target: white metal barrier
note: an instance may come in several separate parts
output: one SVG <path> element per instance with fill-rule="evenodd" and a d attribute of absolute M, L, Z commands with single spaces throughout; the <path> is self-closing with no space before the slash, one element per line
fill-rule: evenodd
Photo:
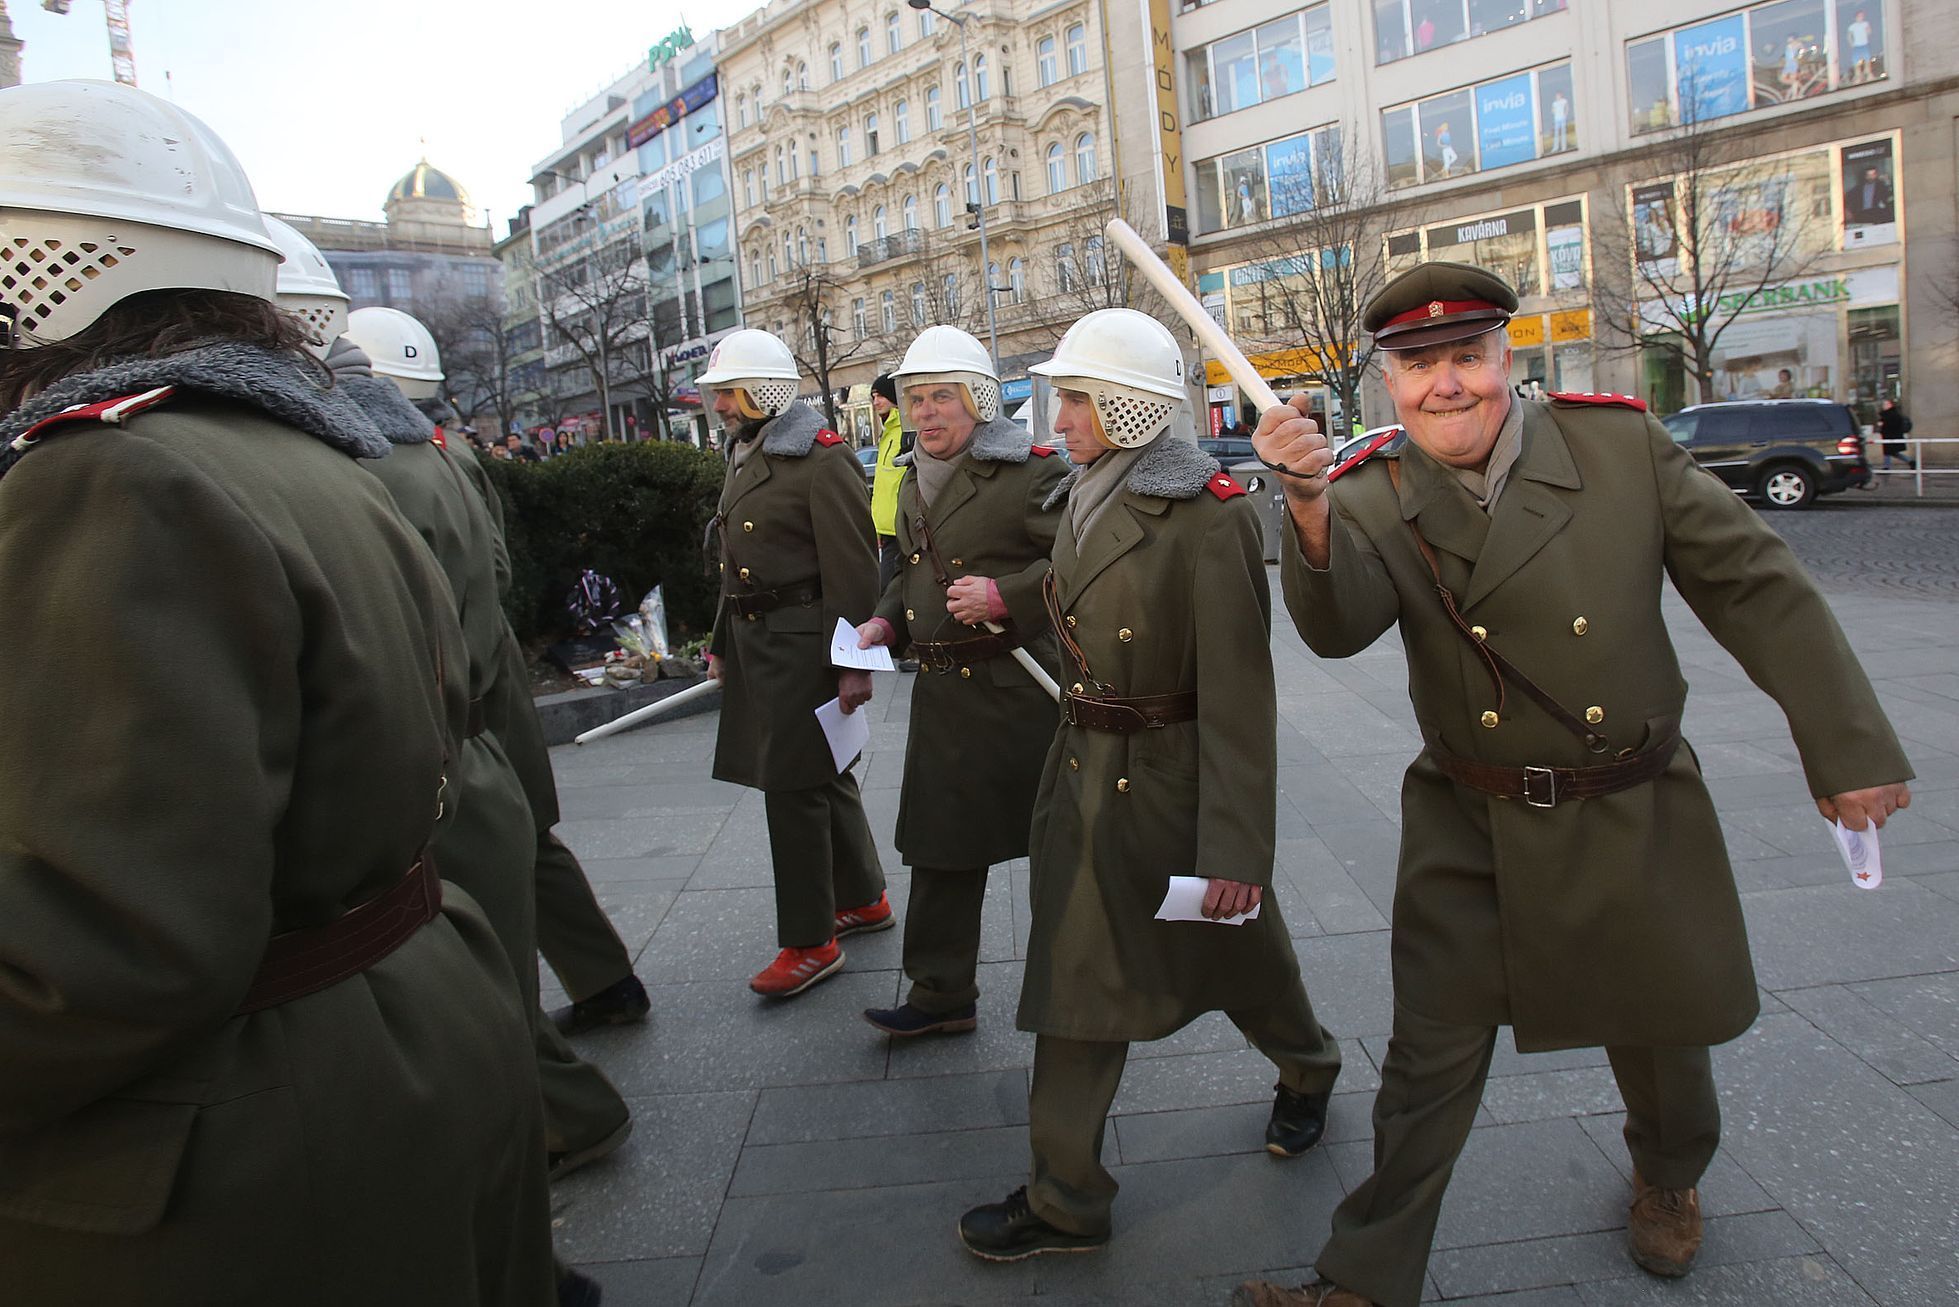
<path fill-rule="evenodd" d="M 1915 466 L 1892 468 L 1884 467 L 1884 442 L 1880 436 L 1873 434 L 1865 437 L 1865 457 L 1874 477 L 1902 476 L 1912 478 L 1916 496 L 1925 496 L 1925 477 L 1959 475 L 1959 463 L 1929 467 L 1925 465 L 1924 446 L 1959 445 L 1959 437 L 1935 438 L 1904 437 L 1901 443 L 1906 447 L 1906 454 Z"/>

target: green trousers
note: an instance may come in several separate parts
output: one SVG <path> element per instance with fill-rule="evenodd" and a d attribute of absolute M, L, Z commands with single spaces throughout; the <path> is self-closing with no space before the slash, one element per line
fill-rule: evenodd
<path fill-rule="evenodd" d="M 1117 1183 L 1100 1162 L 1108 1114 L 1121 1079 L 1129 1046 L 1126 1042 L 1080 1041 L 1042 1035 L 1037 1036 L 1029 1110 L 1033 1164 L 1028 1198 L 1033 1212 L 1054 1227 L 1076 1234 L 1097 1235 L 1108 1232 Z M 1255 1047 L 1277 1065 L 1280 1084 L 1302 1094 L 1330 1090 L 1339 1073 L 1342 1058 L 1336 1039 L 1317 1021 L 1302 983 L 1297 982 L 1278 1001 L 1258 1008 L 1226 1011 L 1229 1018 Z"/>
<path fill-rule="evenodd" d="M 783 947 L 819 947 L 834 938 L 836 911 L 874 904 L 884 892 L 885 881 L 855 777 L 847 770 L 825 784 L 807 789 L 767 791 L 764 798 L 775 882 L 779 945 Z"/>
<path fill-rule="evenodd" d="M 980 948 L 981 920 L 989 868 L 958 869 L 914 867 L 904 925 L 903 968 L 912 983 L 906 1001 L 919 1010 L 936 1016 L 947 1014 L 972 1006 L 980 993 L 975 979 Z"/>
<path fill-rule="evenodd" d="M 579 860 L 550 829 L 538 833 L 535 884 L 537 948 L 573 1002 L 582 1001 L 633 974 L 633 957 L 599 904 Z"/>
<path fill-rule="evenodd" d="M 1315 1265 L 1321 1276 L 1384 1307 L 1417 1307 L 1444 1193 L 1479 1106 L 1495 1043 L 1496 1028 L 1457 1026 L 1421 1017 L 1398 1004 L 1374 1110 L 1374 1173 L 1343 1200 L 1332 1218 L 1332 1233 Z M 1693 1188 L 1717 1149 L 1721 1121 L 1706 1047 L 1607 1047 L 1607 1053 L 1628 1112 L 1624 1135 L 1635 1166 L 1646 1181 L 1665 1188 Z"/>

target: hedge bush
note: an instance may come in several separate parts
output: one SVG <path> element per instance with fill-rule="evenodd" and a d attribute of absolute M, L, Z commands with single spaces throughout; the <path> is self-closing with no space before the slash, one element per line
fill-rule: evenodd
<path fill-rule="evenodd" d="M 505 606 L 519 638 L 561 638 L 572 633 L 563 599 L 584 567 L 610 577 L 620 585 L 628 610 L 656 584 L 663 585 L 671 644 L 677 645 L 710 629 L 719 586 L 704 571 L 702 535 L 718 501 L 725 465 L 718 455 L 679 442 L 597 443 L 536 463 L 483 458 L 483 464 L 504 505 L 513 584 Z"/>

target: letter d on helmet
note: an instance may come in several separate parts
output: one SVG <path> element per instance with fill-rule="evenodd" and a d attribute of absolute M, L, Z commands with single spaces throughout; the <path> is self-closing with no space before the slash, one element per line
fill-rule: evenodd
<path fill-rule="evenodd" d="M 374 374 L 388 376 L 409 400 L 437 398 L 444 375 L 437 346 L 427 328 L 411 315 L 393 308 L 372 306 L 356 310 L 349 315 L 345 334 L 369 356 Z"/>
<path fill-rule="evenodd" d="M 1186 394 L 1183 354 L 1174 337 L 1161 323 L 1143 313 L 1127 309 L 1103 309 L 1084 316 L 1067 331 L 1050 361 L 1030 367 L 1029 372 L 1045 376 L 1058 388 L 1084 392 L 1091 398 L 1099 423 L 1097 435 L 1111 448 L 1136 448 L 1150 443 L 1168 429 Z"/>
<path fill-rule="evenodd" d="M 117 302 L 142 292 L 175 289 L 217 290 L 273 301 L 280 253 L 267 234 L 249 181 L 235 157 L 210 128 L 176 106 L 134 88 L 103 82 L 59 81 L 0 89 L 0 346 L 23 348 L 64 340 L 85 329 Z"/>

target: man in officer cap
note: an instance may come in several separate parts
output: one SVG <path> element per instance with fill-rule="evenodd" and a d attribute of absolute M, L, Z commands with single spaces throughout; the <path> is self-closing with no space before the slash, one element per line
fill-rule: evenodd
<path fill-rule="evenodd" d="M 869 1024 L 898 1037 L 974 1029 L 982 910 L 990 865 L 1025 856 L 1037 782 L 1055 729 L 1054 703 L 1011 652 L 1021 646 L 1050 668 L 1056 659 L 1041 591 L 1061 511 L 1050 501 L 1067 468 L 1051 449 L 1035 447 L 1027 428 L 1003 416 L 995 367 L 978 340 L 954 326 L 934 326 L 915 339 L 895 376 L 919 441 L 905 461 L 893 508 L 899 566 L 871 621 L 859 628 L 860 646 L 911 647 L 922 667 L 912 700 L 895 844 L 913 871 L 905 929 L 903 965 L 912 987 L 901 1005 L 864 1011 Z"/>
<path fill-rule="evenodd" d="M 1181 347 L 1162 324 L 1137 311 L 1110 308 L 1080 319 L 1036 372 L 1051 378 L 1060 398 L 1056 424 L 1079 471 L 1070 478 L 1046 596 L 1050 618 L 1066 652 L 1064 718 L 1047 757 L 1031 829 L 1031 931 L 1017 1024 L 1037 1036 L 1030 1100 L 1031 1182 L 1005 1199 L 965 1213 L 958 1230 L 972 1254 L 996 1262 L 1104 1246 L 1117 1184 L 1099 1160 L 1106 1122 L 1131 1042 L 1163 1039 L 1209 1011 L 1222 1010 L 1280 1071 L 1264 1145 L 1278 1157 L 1297 1157 L 1319 1142 L 1341 1053 L 1313 1013 L 1277 901 L 1267 894 L 1275 855 L 1276 713 L 1270 647 L 1270 605 L 1258 518 L 1246 493 L 1183 433 L 1185 380 Z M 1202 920 L 1156 920 L 1173 877 L 1203 878 Z"/>
<path fill-rule="evenodd" d="M 1697 1182 L 1719 1143 L 1719 1117 L 1707 1047 L 1739 1036 L 1757 1015 L 1758 993 L 1723 836 L 1693 753 L 1679 737 L 1686 688 L 1660 609 L 1666 579 L 1788 717 L 1820 813 L 1855 830 L 1878 825 L 1908 801 L 1909 764 L 1828 607 L 1779 538 L 1676 446 L 1638 399 L 1593 394 L 1527 401 L 1511 393 L 1506 325 L 1518 298 L 1502 279 L 1481 268 L 1438 261 L 1395 277 L 1364 311 L 1408 444 L 1356 467 L 1328 494 L 1329 454 L 1300 397 L 1263 415 L 1254 439 L 1261 458 L 1280 466 L 1291 522 L 1281 558 L 1286 603 L 1308 645 L 1324 658 L 1355 655 L 1398 623 L 1425 746 L 1404 778 L 1402 835 L 1392 933 L 1395 1021 L 1375 1105 L 1375 1172 L 1338 1207 L 1311 1287 L 1241 1286 L 1236 1304 L 1413 1307 L 1419 1298 L 1444 1188 L 1476 1114 L 1499 1026 L 1510 1025 L 1520 1051 L 1604 1045 L 1627 1107 L 1625 1137 L 1634 1168 L 1627 1243 L 1635 1263 L 1657 1276 L 1686 1275 L 1702 1239 Z"/>
<path fill-rule="evenodd" d="M 788 346 L 768 332 L 744 328 L 717 343 L 700 380 L 726 433 L 729 471 L 710 532 L 721 544 L 722 598 L 709 648 L 711 674 L 725 684 L 713 771 L 715 778 L 763 789 L 774 868 L 780 954 L 749 982 L 755 992 L 774 998 L 796 995 L 842 968 L 838 937 L 895 925 L 857 783 L 849 770 L 838 771 L 814 710 L 834 698 L 848 714 L 871 699 L 870 673 L 830 665 L 829 640 L 840 618 L 853 627 L 869 616 L 877 600 L 874 535 L 862 470 L 843 437 L 823 427 L 814 409 L 796 400 L 801 378 Z"/>

